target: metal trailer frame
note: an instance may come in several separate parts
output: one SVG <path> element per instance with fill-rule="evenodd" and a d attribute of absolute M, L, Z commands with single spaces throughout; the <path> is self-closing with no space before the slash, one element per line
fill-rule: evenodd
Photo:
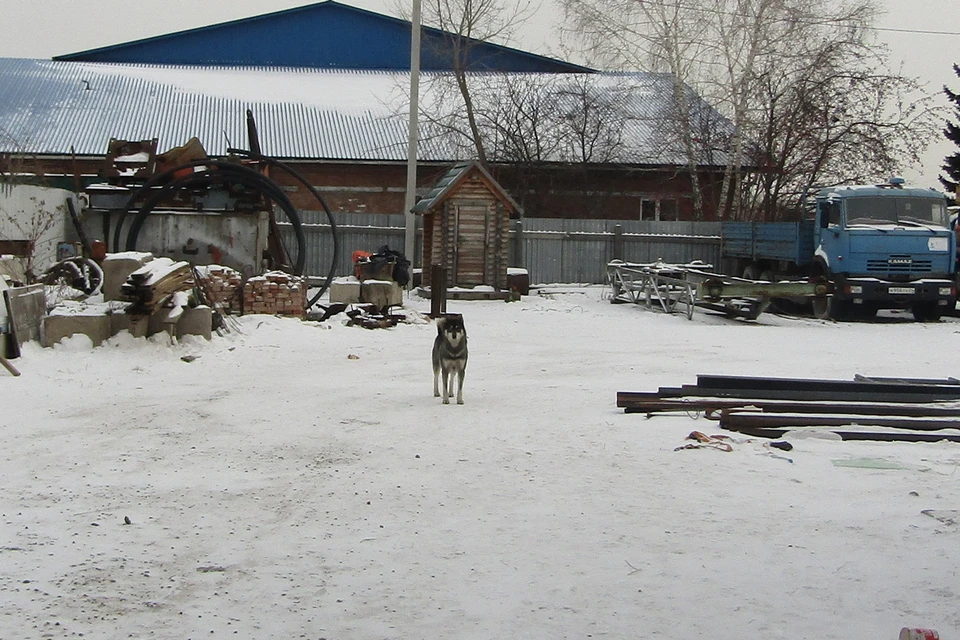
<path fill-rule="evenodd" d="M 683 310 L 688 320 L 692 320 L 695 307 L 700 307 L 723 313 L 729 317 L 754 320 L 765 311 L 774 297 L 794 297 L 825 296 L 832 290 L 828 282 L 783 281 L 779 282 L 756 281 L 732 277 L 708 271 L 713 265 L 697 262 L 688 264 L 646 263 L 632 263 L 613 261 L 607 264 L 608 282 L 612 289 L 611 301 L 615 303 L 631 302 L 652 309 L 655 302 L 666 314 Z"/>
<path fill-rule="evenodd" d="M 688 319 L 692 319 L 694 309 L 696 302 L 696 285 L 685 277 L 692 265 L 671 265 L 659 262 L 642 264 L 613 261 L 607 265 L 608 281 L 613 291 L 611 302 L 630 302 L 644 305 L 651 310 L 655 301 L 663 312 L 674 313 L 682 308 Z M 697 263 L 697 267 L 711 266 Z"/>

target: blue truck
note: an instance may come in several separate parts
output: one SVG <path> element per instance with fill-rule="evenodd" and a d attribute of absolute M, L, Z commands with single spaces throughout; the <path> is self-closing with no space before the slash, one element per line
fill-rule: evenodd
<path fill-rule="evenodd" d="M 956 300 L 956 239 L 949 225 L 946 196 L 935 190 L 904 187 L 902 179 L 893 179 L 888 185 L 844 186 L 820 189 L 810 203 L 805 219 L 798 222 L 726 222 L 721 225 L 721 253 L 723 268 L 726 272 L 751 280 L 774 281 L 789 279 L 823 280 L 832 283 L 832 295 L 812 299 L 813 312 L 817 317 L 842 320 L 874 317 L 879 309 L 910 309 L 917 321 L 937 321 L 946 311 L 954 309 Z"/>

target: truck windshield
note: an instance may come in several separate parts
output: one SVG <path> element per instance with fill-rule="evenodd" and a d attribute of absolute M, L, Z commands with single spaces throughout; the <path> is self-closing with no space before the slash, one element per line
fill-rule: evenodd
<path fill-rule="evenodd" d="M 945 200 L 939 198 L 876 196 L 849 198 L 845 200 L 847 220 L 847 224 L 853 225 L 858 224 L 910 223 L 932 225 L 947 227 L 947 213 Z"/>

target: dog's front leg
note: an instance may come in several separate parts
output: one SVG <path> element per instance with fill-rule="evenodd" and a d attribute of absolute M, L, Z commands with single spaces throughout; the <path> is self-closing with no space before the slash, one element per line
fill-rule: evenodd
<path fill-rule="evenodd" d="M 463 392 L 462 394 L 464 378 L 465 371 L 462 368 L 458 373 L 457 377 L 458 381 L 457 398 L 456 403 L 462 405 L 463 403 Z M 451 394 L 452 396 L 452 389 Z"/>
<path fill-rule="evenodd" d="M 434 368 L 434 382 L 433 389 L 434 397 L 439 397 L 440 393 L 438 383 L 439 383 L 440 371 L 438 368 Z"/>
<path fill-rule="evenodd" d="M 449 396 L 452 395 L 452 377 L 450 371 L 445 367 L 442 372 L 443 382 L 442 404 L 449 404 Z"/>

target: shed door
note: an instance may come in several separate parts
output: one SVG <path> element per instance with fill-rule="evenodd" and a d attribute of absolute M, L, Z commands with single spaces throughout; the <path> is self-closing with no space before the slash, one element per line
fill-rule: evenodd
<path fill-rule="evenodd" d="M 470 286 L 486 284 L 485 279 L 485 271 L 487 256 L 489 207 L 488 203 L 458 204 L 456 210 L 456 239 L 455 257 L 456 265 L 454 283 L 458 285 L 466 285 Z"/>

